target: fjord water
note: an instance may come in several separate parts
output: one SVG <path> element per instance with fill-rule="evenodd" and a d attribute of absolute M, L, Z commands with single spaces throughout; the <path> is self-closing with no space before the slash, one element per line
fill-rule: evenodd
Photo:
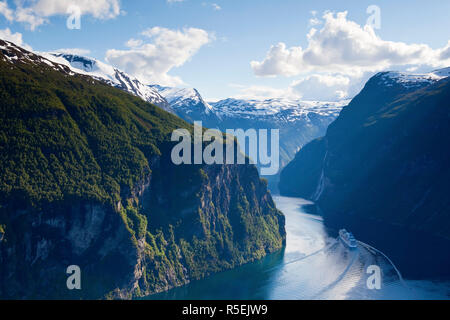
<path fill-rule="evenodd" d="M 194 281 L 185 286 L 149 297 L 149 299 L 177 299 L 181 300 L 264 299 L 287 300 L 315 299 L 450 299 L 450 283 L 403 280 L 393 264 L 380 252 L 360 242 L 356 250 L 350 250 L 329 234 L 335 234 L 337 231 L 325 230 L 322 217 L 315 214 L 313 203 L 299 198 L 290 198 L 278 196 L 274 198 L 278 208 L 286 215 L 287 246 L 283 251 L 271 255 L 259 261 L 231 270 L 214 275 L 199 281 Z M 367 268 L 372 265 L 380 266 L 382 273 L 381 290 L 370 290 L 367 286 L 368 273 Z"/>

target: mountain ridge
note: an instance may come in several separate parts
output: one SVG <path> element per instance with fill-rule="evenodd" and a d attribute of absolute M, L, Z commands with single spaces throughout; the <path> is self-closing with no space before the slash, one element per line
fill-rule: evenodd
<path fill-rule="evenodd" d="M 160 95 L 158 91 L 153 89 L 136 78 L 114 67 L 104 63 L 96 59 L 68 53 L 38 52 L 41 55 L 52 61 L 68 66 L 74 72 L 91 76 L 96 79 L 104 81 L 110 85 L 121 89 L 141 98 L 146 101 L 156 105 L 165 110 L 173 113 L 169 103 Z"/>
<path fill-rule="evenodd" d="M 69 66 L 73 72 L 89 75 L 102 80 L 109 84 L 157 105 L 188 122 L 201 121 L 204 127 L 219 129 L 224 132 L 228 129 L 281 129 L 281 166 L 286 165 L 304 144 L 324 134 L 328 124 L 338 116 L 341 109 L 349 101 L 329 102 L 307 101 L 288 99 L 269 99 L 261 101 L 253 100 L 240 100 L 231 98 L 212 103 L 205 101 L 197 89 L 186 87 L 166 87 L 158 85 L 146 85 L 114 67 L 94 59 L 68 53 L 47 53 L 43 55 L 53 61 Z M 267 177 L 271 190 L 277 191 L 278 175 Z"/>
<path fill-rule="evenodd" d="M 369 80 L 362 91 L 349 104 L 329 127 L 326 135 L 307 144 L 281 173 L 280 188 L 282 195 L 303 197 L 315 201 L 322 210 L 326 225 L 333 229 L 346 228 L 352 230 L 356 237 L 382 250 L 393 259 L 407 277 L 420 278 L 439 275 L 448 276 L 450 262 L 447 254 L 450 247 L 450 222 L 448 215 L 450 204 L 446 195 L 449 189 L 446 180 L 449 176 L 448 163 L 450 156 L 448 152 L 448 131 L 450 91 L 450 77 L 426 78 L 414 76 L 411 83 L 405 85 L 405 78 L 393 73 L 379 73 Z M 421 259 L 415 259 L 418 251 Z"/>

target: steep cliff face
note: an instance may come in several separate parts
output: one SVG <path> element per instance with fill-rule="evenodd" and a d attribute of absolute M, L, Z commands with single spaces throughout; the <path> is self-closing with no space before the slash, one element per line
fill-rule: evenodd
<path fill-rule="evenodd" d="M 49 204 L 44 208 L 21 208 L 19 204 L 9 203 L 2 208 L 2 222 L 6 223 L 5 236 L 0 243 L 0 297 L 5 298 L 39 299 L 46 298 L 117 298 L 124 299 L 161 292 L 220 271 L 253 261 L 280 249 L 285 244 L 284 216 L 277 210 L 263 181 L 259 180 L 256 168 L 249 165 L 235 165 L 198 167 L 192 174 L 186 172 L 189 168 L 177 167 L 165 162 L 161 171 L 156 171 L 151 179 L 142 181 L 130 195 L 125 204 L 114 208 L 104 204 L 76 199 Z M 68 291 L 66 268 L 71 265 L 80 266 L 82 290 Z M 174 180 L 182 178 L 189 182 L 189 187 L 174 187 Z"/>
<path fill-rule="evenodd" d="M 285 240 L 284 217 L 275 207 L 265 183 L 260 180 L 255 167 L 250 165 L 174 166 L 170 158 L 171 144 L 170 137 L 173 130 L 183 128 L 192 131 L 192 127 L 180 119 L 140 99 L 88 76 L 75 74 L 69 69 L 8 43 L 0 42 L 0 298 L 70 298 L 130 298 L 159 292 L 250 261 L 282 248 Z M 81 269 L 81 290 L 68 290 L 66 269 L 74 264 Z"/>
<path fill-rule="evenodd" d="M 2 210 L 2 219 L 7 225 L 5 237 L 0 246 L 0 262 L 2 266 L 0 273 L 0 296 L 5 299 L 15 298 L 26 299 L 59 298 L 100 298 L 117 288 L 131 289 L 135 277 L 134 273 L 139 252 L 131 243 L 129 233 L 122 222 L 118 213 L 103 204 L 79 200 L 70 204 L 64 203 L 50 205 L 42 210 L 9 206 Z M 78 265 L 81 269 L 81 279 L 82 291 L 68 291 L 66 284 L 67 277 L 66 270 L 70 265 Z"/>
<path fill-rule="evenodd" d="M 450 81 L 448 77 L 440 80 L 432 75 L 428 76 L 407 78 L 401 74 L 381 73 L 371 79 L 360 94 L 344 109 L 339 117 L 329 128 L 326 136 L 311 143 L 301 150 L 294 160 L 282 173 L 280 187 L 283 194 L 301 196 L 317 201 L 324 213 L 327 224 L 335 228 L 346 227 L 352 230 L 356 236 L 373 244 L 390 255 L 407 276 L 418 277 L 448 275 L 449 266 L 450 230 L 448 186 L 450 153 L 447 147 L 449 143 L 449 121 Z"/>
<path fill-rule="evenodd" d="M 148 221 L 147 228 L 152 235 L 162 235 L 167 243 L 166 257 L 173 265 L 174 269 L 169 271 L 170 276 L 163 281 L 163 287 L 153 287 L 154 280 L 160 276 L 158 268 L 147 268 L 146 273 L 147 283 L 142 283 L 141 289 L 148 293 L 163 291 L 176 284 L 183 284 L 193 280 L 197 280 L 216 272 L 235 267 L 262 257 L 279 249 L 285 244 L 284 216 L 277 210 L 264 182 L 259 179 L 256 167 L 249 165 L 228 165 L 196 166 L 193 174 L 185 174 L 190 169 L 185 166 L 175 166 L 163 158 L 161 160 L 161 169 L 154 173 L 150 187 L 137 200 L 141 217 Z M 172 186 L 180 179 L 188 182 L 188 187 L 176 189 Z M 152 243 L 155 239 L 146 237 L 147 243 Z"/>

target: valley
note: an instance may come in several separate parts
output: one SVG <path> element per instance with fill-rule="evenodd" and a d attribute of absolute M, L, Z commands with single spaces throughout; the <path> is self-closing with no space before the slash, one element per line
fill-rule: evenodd
<path fill-rule="evenodd" d="M 34 299 L 265 299 L 448 299 L 449 239 L 448 196 L 448 110 L 450 69 L 446 68 L 423 74 L 381 72 L 373 76 L 354 99 L 334 102 L 281 98 L 263 100 L 230 98 L 208 103 L 196 89 L 167 87 L 144 83 L 129 74 L 95 59 L 68 53 L 35 53 L 0 39 L 0 159 L 2 163 L 0 174 L 0 297 Z M 276 151 L 258 147 L 237 151 L 245 144 L 245 133 L 276 130 L 280 145 Z M 65 269 L 72 264 L 79 265 L 87 282 L 81 291 L 67 291 L 65 287 Z M 348 250 L 336 237 L 341 228 L 352 230 L 358 241 L 357 250 Z M 373 265 L 379 267 L 383 278 L 381 288 L 367 286 Z M 279 170 L 266 174 L 260 163 L 253 165 L 248 155 L 267 159 Z M 172 135 L 179 130 L 194 138 L 180 142 Z M 220 160 L 220 151 L 229 145 L 233 151 Z M 244 139 L 222 139 L 223 133 L 238 138 L 242 131 Z M 202 135 L 214 135 L 214 143 Z M 211 313 L 209 309 L 187 311 Z M 179 159 L 174 162 L 174 150 L 178 152 Z M 20 267 L 24 276 L 16 274 Z"/>

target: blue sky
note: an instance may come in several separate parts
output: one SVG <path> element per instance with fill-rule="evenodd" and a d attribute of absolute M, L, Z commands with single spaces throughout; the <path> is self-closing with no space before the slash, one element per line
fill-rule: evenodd
<path fill-rule="evenodd" d="M 248 0 L 188 0 L 180 1 L 154 0 L 99 0 L 95 1 L 49 0 L 0 0 L 0 37 L 16 39 L 21 34 L 23 43 L 38 51 L 74 48 L 89 50 L 88 55 L 113 64 L 149 82 L 158 82 L 167 85 L 191 86 L 197 88 L 209 101 L 229 97 L 263 97 L 290 96 L 308 99 L 331 100 L 350 97 L 358 91 L 362 83 L 374 72 L 387 69 L 409 70 L 419 72 L 445 66 L 449 59 L 450 1 L 373 1 L 356 0 L 352 1 Z M 71 30 L 66 27 L 67 5 L 82 4 L 81 30 Z M 373 30 L 374 34 L 364 29 L 368 16 L 366 9 L 375 4 L 380 8 L 381 28 Z M 170 47 L 154 45 L 166 39 L 174 45 Z M 310 37 L 315 43 L 309 44 L 307 36 L 313 27 L 318 31 Z M 140 40 L 131 46 L 125 46 L 130 39 Z M 348 15 L 338 17 L 338 12 L 344 12 Z M 356 67 L 352 62 L 358 60 Z M 331 12 L 325 17 L 324 12 Z"/>

